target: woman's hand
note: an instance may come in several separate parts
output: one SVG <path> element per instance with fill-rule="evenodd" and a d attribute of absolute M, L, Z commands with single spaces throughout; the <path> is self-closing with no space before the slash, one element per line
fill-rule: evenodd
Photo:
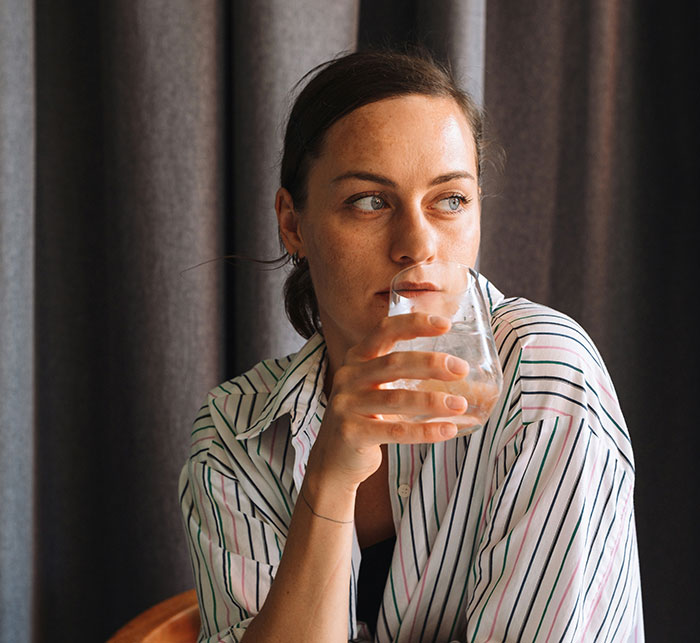
<path fill-rule="evenodd" d="M 412 313 L 383 319 L 365 339 L 348 351 L 343 364 L 335 374 L 331 394 L 320 431 L 311 453 L 306 476 L 321 476 L 325 482 L 332 481 L 352 492 L 380 466 L 382 457 L 380 445 L 386 443 L 433 443 L 453 438 L 458 428 L 451 422 L 411 422 L 401 416 L 443 417 L 463 414 L 467 407 L 466 398 L 445 393 L 383 388 L 383 384 L 399 379 L 432 379 L 448 381 L 464 378 L 470 368 L 465 361 L 445 353 L 412 351 L 390 353 L 396 342 L 422 336 L 438 336 L 448 331 L 451 324 L 447 318 L 423 313 Z"/>

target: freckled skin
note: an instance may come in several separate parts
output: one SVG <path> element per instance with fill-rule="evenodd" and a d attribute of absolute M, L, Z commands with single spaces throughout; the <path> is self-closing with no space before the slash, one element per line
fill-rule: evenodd
<path fill-rule="evenodd" d="M 282 189 L 278 193 L 277 206 L 282 234 L 288 249 L 308 259 L 329 354 L 331 369 L 337 368 L 348 348 L 356 344 L 371 331 L 387 312 L 388 298 L 379 293 L 387 292 L 391 277 L 403 267 L 425 260 L 454 260 L 473 266 L 478 252 L 480 233 L 480 208 L 475 147 L 472 133 L 463 112 L 452 99 L 410 95 L 380 101 L 361 107 L 334 124 L 327 132 L 320 157 L 312 163 L 308 177 L 307 202 L 302 212 L 295 211 L 288 193 Z M 354 178 L 334 181 L 337 177 L 351 172 L 377 175 L 391 182 Z M 457 193 L 467 201 L 457 212 L 450 211 L 448 198 Z M 458 177 L 434 185 L 435 179 L 455 172 L 468 173 L 470 177 Z M 382 207 L 375 211 L 366 196 L 380 196 Z"/>

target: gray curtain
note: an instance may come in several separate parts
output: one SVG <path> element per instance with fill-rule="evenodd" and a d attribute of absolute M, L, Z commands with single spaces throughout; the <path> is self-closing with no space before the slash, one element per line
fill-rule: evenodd
<path fill-rule="evenodd" d="M 420 41 L 451 62 L 459 79 L 487 108 L 494 151 L 506 149 L 505 171 L 489 170 L 484 205 L 481 269 L 507 294 L 521 294 L 569 313 L 584 324 L 598 344 L 616 383 L 635 445 L 638 475 L 637 515 L 648 640 L 690 640 L 692 523 L 697 488 L 691 474 L 695 433 L 691 403 L 697 380 L 688 309 L 695 259 L 688 228 L 697 208 L 693 42 L 698 10 L 683 16 L 626 0 L 504 2 L 403 0 L 360 1 L 84 0 L 59 4 L 41 0 L 0 0 L 0 643 L 103 640 L 124 622 L 150 605 L 192 585 L 176 495 L 177 476 L 186 456 L 191 422 L 208 389 L 264 357 L 293 351 L 300 343 L 283 316 L 280 288 L 285 272 L 221 258 L 232 253 L 270 260 L 279 254 L 273 207 L 283 120 L 294 84 L 307 69 L 343 50 Z"/>
<path fill-rule="evenodd" d="M 692 320 L 697 284 L 696 220 L 700 199 L 697 176 L 698 122 L 697 29 L 700 24 L 698 5 L 642 3 L 631 0 L 592 0 L 585 2 L 534 0 L 527 3 L 489 2 L 486 32 L 485 100 L 492 126 L 491 136 L 506 150 L 505 169 L 490 184 L 483 215 L 482 268 L 505 292 L 519 293 L 568 313 L 583 324 L 598 345 L 613 378 L 634 445 L 637 477 L 635 500 L 646 632 L 648 641 L 686 641 L 695 640 L 695 575 L 698 562 L 694 516 L 697 512 L 695 402 L 700 389 L 697 368 L 699 353 Z"/>

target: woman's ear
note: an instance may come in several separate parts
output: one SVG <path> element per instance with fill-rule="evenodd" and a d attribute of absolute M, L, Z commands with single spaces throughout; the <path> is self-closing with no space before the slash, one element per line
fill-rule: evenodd
<path fill-rule="evenodd" d="M 300 227 L 300 218 L 298 213 L 294 207 L 293 199 L 289 191 L 284 188 L 279 188 L 276 195 L 275 206 L 281 238 L 289 255 L 293 255 L 296 253 L 299 258 L 305 257 L 304 245 Z"/>

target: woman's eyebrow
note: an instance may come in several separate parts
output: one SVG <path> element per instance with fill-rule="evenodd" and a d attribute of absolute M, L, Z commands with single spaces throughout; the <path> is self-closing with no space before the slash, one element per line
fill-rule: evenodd
<path fill-rule="evenodd" d="M 350 179 L 357 179 L 376 183 L 390 187 L 396 188 L 397 184 L 387 177 L 373 173 L 361 171 L 348 171 L 332 179 L 330 183 L 336 183 Z M 468 171 L 459 170 L 440 175 L 430 181 L 431 186 L 437 185 L 458 179 L 466 179 L 474 181 L 474 176 Z"/>
<path fill-rule="evenodd" d="M 436 185 L 447 182 L 457 179 L 468 179 L 474 181 L 475 179 L 473 175 L 469 172 L 465 171 L 456 171 L 441 175 L 435 178 L 431 181 L 430 185 Z"/>
<path fill-rule="evenodd" d="M 332 179 L 331 183 L 335 183 L 350 179 L 356 179 L 378 183 L 389 187 L 396 188 L 397 184 L 389 178 L 377 174 L 360 171 L 348 171 Z"/>

